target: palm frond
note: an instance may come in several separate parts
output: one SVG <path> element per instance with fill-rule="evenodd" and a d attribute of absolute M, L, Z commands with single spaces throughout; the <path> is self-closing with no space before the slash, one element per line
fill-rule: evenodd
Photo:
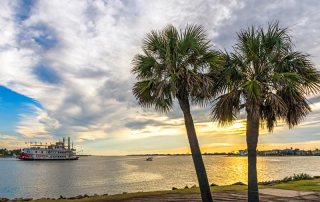
<path fill-rule="evenodd" d="M 132 62 L 133 66 L 132 71 L 138 81 L 133 87 L 133 93 L 141 106 L 146 107 L 154 106 L 157 110 L 166 112 L 171 109 L 174 98 L 181 97 L 186 100 L 199 104 L 207 103 L 212 94 L 212 87 L 214 83 L 214 73 L 218 73 L 222 58 L 219 52 L 211 50 L 210 42 L 207 38 L 205 31 L 202 26 L 194 25 L 188 25 L 185 29 L 180 31 L 170 24 L 160 31 L 152 31 L 148 33 L 143 43 L 143 53 L 135 56 Z"/>
<path fill-rule="evenodd" d="M 132 73 L 136 74 L 136 77 L 139 79 L 149 79 L 153 77 L 154 75 L 155 67 L 159 65 L 154 57 L 146 56 L 148 55 L 137 54 L 134 58 L 132 63 L 133 63 Z"/>
<path fill-rule="evenodd" d="M 215 83 L 216 92 L 215 95 L 219 93 L 222 95 L 216 104 L 223 108 L 214 108 L 215 119 L 221 119 L 221 121 L 231 121 L 234 117 L 234 111 L 230 108 L 232 100 L 228 102 L 224 99 L 231 96 L 231 92 L 241 91 L 246 111 L 257 115 L 258 110 L 261 118 L 271 132 L 278 120 L 285 120 L 290 128 L 298 124 L 311 110 L 306 97 L 308 94 L 319 92 L 320 88 L 320 73 L 314 66 L 310 59 L 309 55 L 298 51 L 294 51 L 294 45 L 289 34 L 289 29 L 280 27 L 278 21 L 270 23 L 266 29 L 253 26 L 239 32 L 237 42 L 232 53 L 221 53 L 224 59 L 224 65 L 219 78 Z M 219 114 L 215 113 L 219 110 Z"/>
<path fill-rule="evenodd" d="M 136 98 L 141 106 L 149 108 L 154 106 L 157 111 L 163 112 L 167 112 L 172 108 L 173 102 L 171 91 L 172 90 L 170 85 L 155 79 L 152 80 L 147 80 L 136 82 L 133 87 L 133 93 Z"/>
<path fill-rule="evenodd" d="M 274 128 L 277 122 L 277 120 L 281 119 L 285 119 L 283 118 L 286 117 L 288 109 L 286 104 L 282 98 L 278 95 L 270 92 L 270 93 L 267 94 L 265 99 L 260 108 L 261 112 L 260 116 L 262 120 L 266 122 L 266 125 L 269 131 L 271 132 Z"/>
<path fill-rule="evenodd" d="M 224 125 L 232 123 L 236 118 L 240 110 L 241 98 L 241 91 L 237 90 L 234 90 L 230 92 L 220 96 L 217 98 L 213 106 L 212 113 L 212 119 L 218 122 L 220 125 Z"/>
<path fill-rule="evenodd" d="M 289 127 L 290 128 L 291 128 L 298 124 L 311 112 L 311 108 L 307 102 L 306 98 L 303 93 L 303 92 L 299 91 L 299 89 L 288 87 L 278 91 L 277 93 L 283 100 L 286 104 L 287 108 L 287 112 L 285 118 L 286 121 Z"/>
<path fill-rule="evenodd" d="M 261 85 L 259 81 L 255 80 L 249 80 L 244 83 L 243 88 L 246 93 L 247 97 L 248 100 L 253 101 L 256 103 L 259 102 L 259 101 L 261 97 Z"/>
<path fill-rule="evenodd" d="M 309 60 L 310 55 L 304 54 L 300 52 L 295 51 L 293 52 L 287 53 L 281 60 L 279 64 L 276 68 L 275 71 L 280 72 L 289 72 L 298 74 L 301 80 L 300 84 L 303 88 L 304 89 L 306 94 L 313 93 L 317 92 L 319 90 L 320 86 L 320 72 L 315 68 L 313 63 Z"/>

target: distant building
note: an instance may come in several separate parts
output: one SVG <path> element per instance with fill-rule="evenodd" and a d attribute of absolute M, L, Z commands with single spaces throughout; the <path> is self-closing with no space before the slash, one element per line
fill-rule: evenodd
<path fill-rule="evenodd" d="M 320 150 L 318 149 L 315 150 L 311 152 L 313 154 L 311 155 L 320 156 Z"/>
<path fill-rule="evenodd" d="M 257 149 L 257 155 L 260 156 L 320 156 L 320 151 L 319 149 L 311 150 L 307 150 L 293 149 L 292 147 L 289 149 L 281 149 L 283 150 L 277 149 L 262 151 L 258 151 Z M 248 155 L 248 151 L 246 150 L 239 150 L 239 152 L 237 153 L 229 153 L 226 155 L 232 156 L 230 155 L 246 156 Z"/>
<path fill-rule="evenodd" d="M 295 151 L 291 148 L 292 149 L 288 149 L 280 150 L 280 154 L 283 155 L 294 155 L 295 153 Z"/>
<path fill-rule="evenodd" d="M 239 150 L 239 155 L 242 156 L 247 156 L 248 155 L 248 151 L 246 150 Z"/>
<path fill-rule="evenodd" d="M 278 150 L 274 149 L 276 150 L 272 150 L 264 151 L 263 150 L 262 155 L 267 156 L 273 156 L 278 155 L 281 153 L 279 151 L 281 150 Z"/>

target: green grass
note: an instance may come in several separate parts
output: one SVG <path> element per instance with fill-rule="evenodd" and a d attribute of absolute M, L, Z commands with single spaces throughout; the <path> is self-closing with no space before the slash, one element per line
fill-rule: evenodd
<path fill-rule="evenodd" d="M 92 201 L 96 202 L 110 200 L 119 200 L 128 199 L 136 197 L 140 197 L 154 195 L 175 194 L 187 194 L 200 193 L 200 191 L 198 187 L 194 187 L 196 188 L 191 188 L 185 189 L 183 188 L 175 190 L 160 191 L 146 192 L 140 192 L 123 194 L 119 194 L 107 196 L 99 196 L 75 200 L 71 200 L 65 199 L 59 200 L 59 202 L 87 202 Z M 247 186 L 241 186 L 230 185 L 226 186 L 219 186 L 211 187 L 211 191 L 213 192 L 232 191 L 245 191 L 247 190 Z M 54 200 L 36 200 L 39 202 L 45 202 L 52 201 Z"/>
<path fill-rule="evenodd" d="M 121 194 L 106 196 L 99 196 L 74 200 L 70 200 L 66 199 L 62 200 L 59 200 L 59 202 L 87 202 L 91 201 L 96 202 L 108 201 L 121 200 L 128 199 L 136 197 L 140 197 L 153 195 L 176 194 L 184 194 L 200 193 L 199 188 L 195 187 L 196 188 L 181 189 L 164 191 L 144 192 L 129 193 L 125 194 Z M 273 188 L 293 190 L 306 191 L 320 191 L 320 179 L 311 179 L 313 180 L 308 180 L 292 181 L 271 186 L 261 185 L 259 187 L 260 189 L 267 188 Z M 226 186 L 219 186 L 211 187 L 212 192 L 235 191 L 240 192 L 244 192 L 247 190 L 247 186 L 231 185 Z M 54 200 L 36 200 L 39 202 L 48 202 L 48 201 L 52 202 Z"/>
<path fill-rule="evenodd" d="M 272 188 L 285 189 L 295 190 L 300 191 L 320 191 L 320 179 L 315 179 L 311 180 L 307 180 L 291 181 L 290 182 L 277 184 L 272 186 Z M 266 187 L 271 187 L 269 186 L 263 186 Z"/>

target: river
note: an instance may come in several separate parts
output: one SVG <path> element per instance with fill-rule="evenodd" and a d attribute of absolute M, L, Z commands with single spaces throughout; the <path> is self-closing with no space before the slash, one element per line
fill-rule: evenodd
<path fill-rule="evenodd" d="M 0 197 L 14 198 L 17 197 L 30 197 L 34 198 L 67 196 L 67 197 L 86 194 L 113 194 L 125 192 L 149 191 L 158 190 L 168 190 L 174 187 L 182 188 L 186 185 L 190 186 L 197 183 L 195 172 L 192 161 L 191 156 L 174 156 L 154 157 L 154 161 L 145 161 L 146 157 L 138 156 L 108 157 L 91 156 L 87 157 L 82 157 L 77 161 L 23 161 L 15 159 L 0 158 Z M 283 178 L 298 173 L 306 173 L 312 175 L 320 175 L 320 156 L 311 156 L 309 157 L 258 157 L 257 165 L 259 181 L 264 181 Z M 207 170 L 209 181 L 219 185 L 225 185 L 240 181 L 247 182 L 247 157 L 208 156 L 203 156 Z"/>

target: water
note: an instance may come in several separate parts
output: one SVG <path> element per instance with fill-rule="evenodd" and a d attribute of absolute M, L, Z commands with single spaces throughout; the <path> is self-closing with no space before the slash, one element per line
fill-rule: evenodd
<path fill-rule="evenodd" d="M 29 197 L 38 198 L 45 197 L 74 196 L 82 194 L 112 194 L 126 192 L 148 191 L 159 190 L 170 190 L 173 186 L 182 188 L 186 185 L 192 185 L 197 183 L 197 181 L 191 157 L 189 156 L 179 156 L 155 157 L 153 161 L 145 161 L 146 157 L 93 157 L 83 157 L 76 161 L 22 161 L 14 159 L 0 159 L 0 197 L 14 198 L 15 197 Z M 281 179 L 295 173 L 307 173 L 311 175 L 320 175 L 320 157 L 258 157 L 258 165 L 259 181 L 263 181 L 275 179 Z M 206 165 L 209 181 L 221 185 L 231 184 L 238 181 L 247 182 L 247 161 L 245 157 L 204 156 L 204 160 Z"/>

